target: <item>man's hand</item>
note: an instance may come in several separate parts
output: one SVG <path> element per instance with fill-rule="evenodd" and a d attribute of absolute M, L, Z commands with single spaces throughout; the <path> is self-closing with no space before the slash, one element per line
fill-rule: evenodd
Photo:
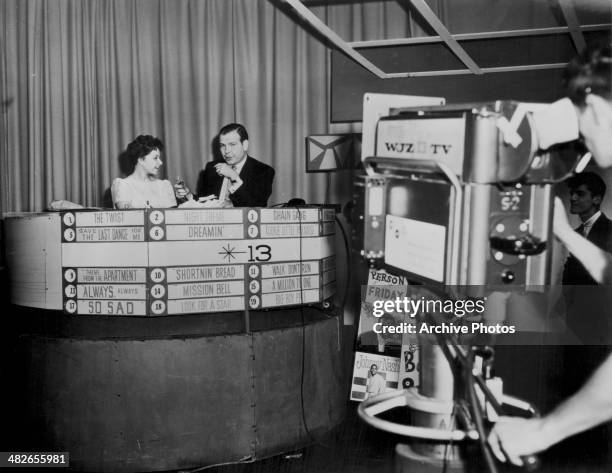
<path fill-rule="evenodd" d="M 225 177 L 228 177 L 231 181 L 235 181 L 238 180 L 239 176 L 237 172 L 229 165 L 225 163 L 219 163 L 215 165 L 215 169 L 218 175 Z"/>
<path fill-rule="evenodd" d="M 563 241 L 563 236 L 567 234 L 567 232 L 574 232 L 569 222 L 567 214 L 565 207 L 563 203 L 559 197 L 555 197 L 554 204 L 553 233 Z"/>
<path fill-rule="evenodd" d="M 556 441 L 550 433 L 546 431 L 543 419 L 539 418 L 535 418 L 527 419 L 515 417 L 500 417 L 492 431 L 488 439 L 491 449 L 497 458 L 501 461 L 508 461 L 520 467 L 523 463 L 520 457 L 533 454 L 546 449 Z"/>

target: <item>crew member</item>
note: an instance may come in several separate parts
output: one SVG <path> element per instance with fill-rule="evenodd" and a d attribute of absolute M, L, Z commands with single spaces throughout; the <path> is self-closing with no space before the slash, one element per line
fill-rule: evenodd
<path fill-rule="evenodd" d="M 528 419 L 501 417 L 492 432 L 489 440 L 495 454 L 501 459 L 505 458 L 518 465 L 522 464 L 520 457 L 541 451 L 566 438 L 612 419 L 612 353 L 605 360 L 582 387 L 545 417 Z M 569 96 L 576 106 L 579 128 L 587 146 L 600 166 L 612 167 L 612 47 L 609 46 L 589 52 L 571 62 L 566 70 L 566 79 Z M 602 284 L 612 284 L 612 254 L 600 248 L 573 229 L 570 225 L 562 202 L 557 198 L 555 202 L 553 229 L 555 234 L 568 249 L 582 264 L 596 282 Z"/>
<path fill-rule="evenodd" d="M 600 207 L 606 191 L 606 185 L 600 176 L 592 172 L 586 172 L 575 175 L 567 181 L 570 192 L 570 213 L 578 215 L 581 225 L 575 230 L 599 247 L 608 252 L 612 252 L 612 221 L 601 212 Z M 597 284 L 577 258 L 571 253 L 565 264 L 562 283 L 566 285 L 592 285 Z"/>
<path fill-rule="evenodd" d="M 572 394 L 582 386 L 595 369 L 608 355 L 612 321 L 609 309 L 611 299 L 608 290 L 597 283 L 577 257 L 570 253 L 565 263 L 562 282 L 562 291 L 566 306 L 567 343 L 562 349 L 563 382 L 559 386 L 558 393 L 562 398 Z M 600 176 L 592 172 L 584 172 L 571 177 L 567 182 L 570 192 L 570 213 L 578 215 L 581 223 L 575 231 L 606 252 L 612 252 L 612 223 L 600 209 L 601 203 L 606 191 L 606 185 Z M 602 450 L 609 448 L 606 425 L 581 434 L 573 442 L 584 446 L 581 450 L 590 457 L 597 458 Z"/>
<path fill-rule="evenodd" d="M 570 254 L 565 263 L 562 281 L 564 298 L 566 303 L 567 325 L 572 337 L 576 337 L 576 342 L 587 345 L 600 345 L 608 342 L 610 322 L 606 290 L 601 288 L 585 267 L 574 254 Z M 586 172 L 575 175 L 567 181 L 570 192 L 570 213 L 578 215 L 581 224 L 575 231 L 606 252 L 612 253 L 612 222 L 599 210 L 606 191 L 606 185 L 600 176 L 592 172 Z M 581 364 L 592 358 L 596 365 L 600 363 L 607 353 L 602 351 L 601 347 L 595 347 L 581 355 L 575 347 L 568 347 L 566 359 L 570 369 L 574 360 Z M 583 364 L 581 370 L 579 365 L 572 370 L 579 385 L 584 382 L 590 370 Z M 576 383 L 567 382 L 563 384 L 573 392 L 577 387 Z"/>

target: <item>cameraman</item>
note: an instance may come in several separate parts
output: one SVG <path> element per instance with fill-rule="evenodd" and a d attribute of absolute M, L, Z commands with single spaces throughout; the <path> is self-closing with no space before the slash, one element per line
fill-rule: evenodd
<path fill-rule="evenodd" d="M 541 451 L 566 438 L 612 419 L 612 353 L 605 360 L 578 391 L 544 417 L 528 419 L 509 417 L 501 417 L 492 432 L 489 441 L 494 452 L 500 460 L 506 459 L 517 465 L 523 464 L 520 457 Z M 565 72 L 565 79 L 568 95 L 575 106 L 580 132 L 588 148 L 599 165 L 603 167 L 612 167 L 612 47 L 608 46 L 584 54 L 570 63 Z M 612 284 L 612 254 L 601 249 L 578 233 L 571 227 L 564 207 L 560 199 L 556 197 L 555 202 L 553 226 L 554 233 L 567 248 L 584 266 L 598 284 Z"/>

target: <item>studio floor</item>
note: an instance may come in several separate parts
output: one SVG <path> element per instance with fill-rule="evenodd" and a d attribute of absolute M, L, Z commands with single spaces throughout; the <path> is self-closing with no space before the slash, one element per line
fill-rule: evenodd
<path fill-rule="evenodd" d="M 399 443 L 406 442 L 405 438 L 371 428 L 359 419 L 356 413 L 356 403 L 350 402 L 347 406 L 347 415 L 343 423 L 334 432 L 321 438 L 316 439 L 311 446 L 271 458 L 249 463 L 226 465 L 185 471 L 202 471 L 218 473 L 268 473 L 272 472 L 285 473 L 397 473 L 395 447 Z M 611 473 L 612 463 L 605 461 L 606 451 L 600 455 L 594 454 L 588 444 L 589 438 L 575 438 L 564 442 L 540 456 L 540 473 Z M 465 472 L 488 472 L 486 468 L 477 461 L 465 467 Z M 498 463 L 498 473 L 506 473 L 525 471 L 519 468 Z M 420 469 L 401 471 L 401 473 L 421 473 Z M 434 469 L 426 472 L 444 472 L 443 468 Z"/>
<path fill-rule="evenodd" d="M 241 463 L 196 467 L 178 471 L 194 473 L 198 471 L 221 473 L 397 473 L 395 448 L 397 444 L 407 442 L 406 438 L 374 429 L 363 422 L 357 415 L 357 403 L 346 400 L 344 420 L 329 433 L 312 435 L 310 445 L 268 458 L 252 461 L 246 459 Z M 563 368 L 558 361 L 558 348 L 532 346 L 499 348 L 497 360 L 498 374 L 503 375 L 508 392 L 533 402 L 546 412 L 559 401 L 562 384 L 568 381 Z M 612 469 L 610 437 L 607 433 L 607 425 L 593 432 L 569 439 L 541 455 L 541 473 L 610 473 Z M 11 370 L 4 370 L 3 377 L 2 413 L 4 419 L 1 438 L 4 451 L 16 448 L 28 450 L 28 445 L 16 444 L 16 437 L 25 441 L 36 433 L 24 432 L 19 419 L 19 397 L 16 392 L 9 396 L 12 380 L 4 378 Z M 343 336 L 345 349 L 344 361 L 347 375 L 346 394 L 348 400 L 354 332 L 352 327 L 345 327 Z M 487 471 L 478 460 L 478 454 L 476 450 L 465 469 L 466 473 Z M 14 354 L 9 345 L 4 343 L 3 350 L 5 367 Z M 498 471 L 502 473 L 522 470 L 504 465 L 498 465 Z M 426 471 L 452 473 L 450 468 Z M 422 473 L 418 468 L 400 473 Z"/>
<path fill-rule="evenodd" d="M 397 471 L 395 445 L 410 442 L 407 438 L 381 431 L 369 426 L 357 416 L 357 402 L 347 401 L 345 418 L 341 424 L 329 434 L 312 439 L 312 443 L 307 447 L 270 458 L 239 464 L 223 465 L 185 471 L 202 471 L 219 473 L 423 473 L 420 469 Z M 497 347 L 497 367 L 499 374 L 503 376 L 506 388 L 511 393 L 536 404 L 545 413 L 556 405 L 564 394 L 562 384 L 568 384 L 561 361 L 561 347 L 524 346 Z M 610 473 L 612 469 L 612 437 L 608 429 L 612 430 L 612 424 L 569 439 L 541 454 L 539 471 L 543 473 Z M 475 445 L 464 472 L 484 473 L 488 471 L 479 458 L 478 449 Z M 345 327 L 344 335 L 347 367 L 352 365 L 352 342 L 354 335 L 352 327 Z M 521 468 L 497 463 L 498 473 L 507 473 L 525 471 Z M 435 468 L 426 473 L 451 473 L 451 469 Z"/>

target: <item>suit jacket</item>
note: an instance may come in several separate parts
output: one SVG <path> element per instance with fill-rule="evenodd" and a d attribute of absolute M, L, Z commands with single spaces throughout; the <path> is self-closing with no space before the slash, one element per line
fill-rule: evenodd
<path fill-rule="evenodd" d="M 565 264 L 562 281 L 564 285 L 597 285 L 597 283 L 590 275 L 583 265 L 579 262 L 577 258 L 570 254 Z M 612 253 L 612 221 L 602 213 L 593 225 L 587 237 L 587 239 L 603 250 Z"/>
<path fill-rule="evenodd" d="M 272 185 L 275 172 L 272 167 L 247 155 L 246 161 L 239 174 L 243 183 L 234 193 L 229 195 L 229 198 L 235 207 L 265 207 L 272 190 Z M 209 162 L 199 176 L 197 186 L 197 196 L 202 197 L 213 194 L 219 196 L 224 177 L 217 174 L 214 167 L 218 162 Z"/>
<path fill-rule="evenodd" d="M 563 383 L 569 394 L 575 391 L 585 380 L 584 373 L 591 373 L 603 358 L 603 354 L 609 352 L 609 347 L 612 343 L 612 319 L 610 315 L 610 307 L 612 303 L 612 298 L 608 287 L 600 285 L 592 278 L 584 267 L 571 253 L 564 266 L 563 279 L 563 294 L 566 306 L 566 321 L 568 332 L 573 337 L 577 337 L 571 343 L 581 342 L 583 346 L 573 346 L 571 353 L 564 350 L 563 363 L 565 376 Z M 588 235 L 587 239 L 606 252 L 612 252 L 612 221 L 602 213 L 593 225 Z"/>

